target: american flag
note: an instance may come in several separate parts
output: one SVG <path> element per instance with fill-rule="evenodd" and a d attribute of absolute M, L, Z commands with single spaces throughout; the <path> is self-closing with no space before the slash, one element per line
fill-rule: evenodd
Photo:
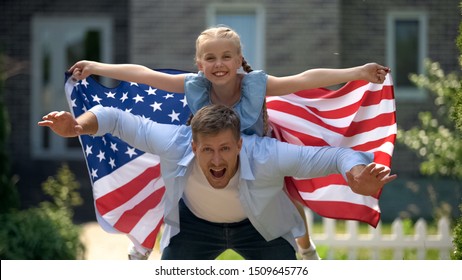
<path fill-rule="evenodd" d="M 269 119 L 275 137 L 294 144 L 320 146 L 325 145 L 351 147 L 358 150 L 374 152 L 376 161 L 389 167 L 396 134 L 395 107 L 391 79 L 389 74 L 384 84 L 372 84 L 362 81 L 352 81 L 336 91 L 324 89 L 307 90 L 280 97 L 267 97 L 267 104 Z M 81 136 L 80 140 L 92 184 L 95 203 L 96 216 L 100 225 L 107 231 L 127 234 L 130 239 L 148 249 L 153 248 L 163 222 L 163 208 L 162 199 L 165 189 L 161 176 L 158 156 L 143 152 L 128 145 L 118 138 L 107 134 L 102 137 Z M 106 88 L 91 77 L 80 81 L 75 81 L 66 74 L 65 92 L 72 112 L 76 117 L 98 104 L 119 108 L 160 123 L 184 124 L 190 115 L 184 94 L 170 93 L 141 84 L 122 82 L 115 88 Z M 307 180 L 286 177 L 286 184 L 290 192 L 301 200 L 312 210 L 322 216 L 339 219 L 350 219 L 362 221 L 376 226 L 380 219 L 379 197 L 366 197 L 352 193 L 341 176 L 332 175 L 327 177 Z M 172 74 L 186 73 L 178 70 L 160 70 Z"/>
<path fill-rule="evenodd" d="M 146 248 L 153 248 L 163 221 L 163 208 L 162 199 L 165 189 L 160 173 L 159 156 L 143 152 L 127 144 L 119 138 L 107 134 L 102 137 L 95 137 L 84 135 L 79 137 L 91 181 L 97 219 L 102 228 L 109 232 L 124 233 L 128 235 L 130 239 Z M 77 82 L 67 73 L 65 89 L 67 99 L 73 115 L 77 117 L 96 105 L 100 104 L 105 106 L 118 108 L 157 122 L 179 125 L 185 123 L 191 114 L 184 94 L 172 93 L 153 88 L 146 85 L 122 81 L 116 88 L 107 88 L 91 77 Z M 160 70 L 167 73 L 174 74 L 186 73 L 178 70 Z"/>
<path fill-rule="evenodd" d="M 366 81 L 352 81 L 335 91 L 321 88 L 303 91 L 279 97 L 267 97 L 267 104 L 269 119 L 273 129 L 274 136 L 283 141 L 300 145 L 349 147 L 355 150 L 373 152 L 376 163 L 390 167 L 397 129 L 396 122 L 394 93 L 391 75 L 388 74 L 383 84 L 373 84 Z M 336 174 L 320 178 L 309 179 L 285 178 L 286 185 L 290 193 L 319 215 L 330 218 L 364 221 L 375 228 L 380 220 L 380 209 L 378 203 L 380 192 L 376 197 L 364 196 L 353 193 L 341 175 Z"/>

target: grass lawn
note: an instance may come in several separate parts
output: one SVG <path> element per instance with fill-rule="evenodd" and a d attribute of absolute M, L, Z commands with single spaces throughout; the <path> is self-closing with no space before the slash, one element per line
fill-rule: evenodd
<path fill-rule="evenodd" d="M 228 249 L 219 256 L 218 255 L 217 260 L 244 260 L 241 256 L 232 250 Z M 357 260 L 368 260 L 372 258 L 372 251 L 366 247 L 357 250 Z M 333 259 L 338 260 L 346 260 L 347 258 L 348 248 L 339 248 L 334 250 Z M 379 252 L 379 259 L 384 260 L 391 260 L 393 257 L 393 249 L 384 249 Z M 412 222 L 403 220 L 404 234 L 410 235 L 414 235 L 414 226 Z M 404 255 L 403 259 L 408 260 L 415 260 L 417 257 L 417 249 L 409 249 L 404 251 Z M 439 260 L 439 254 L 437 250 L 427 249 L 426 258 L 428 260 Z M 346 222 L 340 220 L 336 222 L 336 230 L 338 234 L 346 233 Z M 317 246 L 317 250 L 320 257 L 325 259 L 328 256 L 329 246 Z M 323 233 L 323 228 L 322 223 L 315 223 L 310 231 L 313 233 Z M 382 234 L 384 235 L 393 233 L 392 232 L 391 224 L 382 224 L 381 226 Z M 363 224 L 359 224 L 358 234 L 368 234 L 370 226 Z M 429 224 L 427 230 L 428 234 L 437 234 L 437 229 L 436 225 Z"/>

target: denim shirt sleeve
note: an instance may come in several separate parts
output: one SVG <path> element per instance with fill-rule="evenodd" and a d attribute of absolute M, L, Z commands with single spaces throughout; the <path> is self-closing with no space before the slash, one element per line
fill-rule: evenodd
<path fill-rule="evenodd" d="M 263 163 L 265 176 L 273 177 L 289 176 L 306 179 L 325 176 L 332 174 L 340 174 L 346 179 L 346 172 L 350 170 L 354 166 L 363 164 L 366 165 L 372 162 L 374 158 L 373 153 L 355 151 L 349 148 L 333 147 L 324 147 L 302 146 L 281 142 L 273 138 L 265 137 L 256 140 L 252 146 L 252 155 L 258 162 Z"/>
<path fill-rule="evenodd" d="M 209 93 L 211 89 L 211 83 L 204 76 L 203 71 L 196 74 L 194 73 L 186 75 L 184 87 L 185 87 L 185 94 L 188 105 L 193 115 L 201 108 L 212 103 L 210 101 Z"/>
<path fill-rule="evenodd" d="M 262 137 L 264 133 L 262 109 L 266 95 L 267 75 L 264 71 L 256 70 L 244 75 L 241 85 L 241 97 L 239 101 L 233 108 L 239 115 L 241 122 L 241 131 L 249 135 L 256 134 Z M 192 113 L 195 114 L 200 108 L 211 104 L 210 96 L 211 84 L 205 77 L 202 71 L 197 74 L 190 74 L 185 77 L 185 94 L 188 105 Z"/>

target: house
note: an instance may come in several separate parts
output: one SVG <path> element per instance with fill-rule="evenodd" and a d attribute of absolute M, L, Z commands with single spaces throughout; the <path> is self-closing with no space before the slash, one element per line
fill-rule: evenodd
<path fill-rule="evenodd" d="M 11 122 L 11 135 L 9 143 L 10 158 L 24 205 L 32 205 L 43 199 L 40 185 L 49 176 L 54 175 L 62 163 L 67 162 L 80 181 L 85 204 L 76 211 L 79 220 L 94 219 L 90 182 L 79 143 L 76 139 L 63 139 L 36 125 L 43 115 L 52 110 L 68 110 L 63 91 L 64 71 L 76 61 L 82 59 L 96 60 L 111 63 L 137 63 L 153 68 L 173 68 L 194 71 L 194 49 L 196 36 L 206 27 L 220 23 L 230 25 L 240 33 L 244 44 L 244 55 L 254 69 L 262 69 L 273 75 L 294 74 L 310 68 L 342 68 L 355 66 L 374 61 L 391 67 L 395 88 L 398 124 L 403 128 L 409 128 L 417 123 L 417 112 L 433 108 L 428 94 L 412 85 L 407 78 L 409 73 L 422 73 L 425 57 L 439 62 L 447 73 L 460 70 L 455 42 L 461 17 L 459 0 L 432 1 L 428 0 L 359 1 L 325 0 L 266 1 L 260 0 L 208 0 L 196 1 L 184 0 L 170 1 L 164 0 L 74 1 L 41 0 L 37 1 L 5 0 L 0 3 L 0 49 L 14 61 L 28 63 L 22 72 L 6 80 L 5 98 Z M 401 177 L 383 192 L 381 202 L 383 218 L 392 219 L 401 212 L 428 217 L 432 215 L 431 201 L 425 191 L 426 185 L 435 183 L 419 176 L 418 160 L 414 154 L 397 144 L 392 164 L 394 172 Z M 461 194 L 461 186 L 449 181 L 444 181 L 444 194 L 457 210 Z M 421 192 L 417 193 L 406 187 L 411 182 L 421 186 Z M 115 82 L 102 79 L 104 83 L 112 84 Z M 407 203 L 403 196 L 411 198 Z"/>

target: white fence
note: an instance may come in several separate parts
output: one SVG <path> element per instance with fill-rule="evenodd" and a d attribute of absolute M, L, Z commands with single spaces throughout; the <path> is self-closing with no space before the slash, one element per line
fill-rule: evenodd
<path fill-rule="evenodd" d="M 334 259 L 334 250 L 338 249 L 347 250 L 347 259 L 357 259 L 359 249 L 368 249 L 371 253 L 370 259 L 380 259 L 380 252 L 384 250 L 393 250 L 393 259 L 401 260 L 404 259 L 405 250 L 411 249 L 416 250 L 416 259 L 421 260 L 426 259 L 427 250 L 431 249 L 439 251 L 439 259 L 450 259 L 450 253 L 453 247 L 452 240 L 452 233 L 450 227 L 450 221 L 446 218 L 442 218 L 438 223 L 437 234 L 429 235 L 427 231 L 427 224 L 424 219 L 419 219 L 414 226 L 414 235 L 410 235 L 404 234 L 403 222 L 398 218 L 392 224 L 392 230 L 391 234 L 382 234 L 381 226 L 380 222 L 376 228 L 370 227 L 368 234 L 361 234 L 358 232 L 359 222 L 355 221 L 345 221 L 346 225 L 345 234 L 338 234 L 336 231 L 336 220 L 324 218 L 322 219 L 323 227 L 323 233 L 312 232 L 313 218 L 311 211 L 307 210 L 307 217 L 310 228 L 310 234 L 316 246 L 328 246 L 327 259 Z"/>

